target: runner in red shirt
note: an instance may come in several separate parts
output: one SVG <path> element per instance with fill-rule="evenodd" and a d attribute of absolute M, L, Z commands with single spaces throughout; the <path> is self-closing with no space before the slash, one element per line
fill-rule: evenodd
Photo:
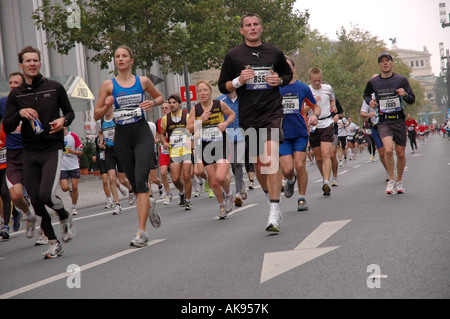
<path fill-rule="evenodd" d="M 414 153 L 418 149 L 416 141 L 416 133 L 415 129 L 418 125 L 418 124 L 415 119 L 411 118 L 411 114 L 407 114 L 406 119 L 406 123 L 408 135 L 408 139 L 409 138 L 412 151 L 410 152 Z"/>

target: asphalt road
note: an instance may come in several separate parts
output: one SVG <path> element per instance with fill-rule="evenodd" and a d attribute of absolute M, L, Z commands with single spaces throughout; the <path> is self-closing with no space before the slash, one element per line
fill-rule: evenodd
<path fill-rule="evenodd" d="M 385 174 L 379 161 L 369 162 L 367 152 L 340 168 L 339 180 L 340 186 L 334 187 L 330 198 L 322 197 L 321 178 L 316 166 L 308 166 L 309 180 L 307 195 L 309 211 L 297 212 L 297 191 L 291 199 L 281 198 L 283 217 L 280 234 L 273 234 L 265 231 L 268 214 L 268 205 L 260 188 L 250 191 L 244 207 L 236 208 L 227 220 L 217 220 L 218 202 L 204 196 L 192 199 L 194 210 L 187 212 L 177 206 L 177 197 L 170 206 L 163 206 L 161 200 L 157 200 L 157 209 L 162 218 L 162 226 L 154 230 L 148 223 L 149 247 L 137 249 L 128 246 L 137 229 L 136 207 L 123 203 L 124 212 L 114 217 L 112 211 L 101 206 L 80 210 L 74 221 L 77 233 L 71 243 L 63 244 L 64 256 L 50 260 L 43 260 L 41 253 L 47 249 L 43 246 L 34 247 L 34 240 L 26 239 L 23 230 L 14 233 L 9 241 L 0 241 L 0 298 L 96 299 L 100 298 L 210 300 L 228 299 L 257 300 L 326 298 L 351 299 L 390 299 L 417 298 L 446 299 L 450 297 L 450 142 L 439 136 L 433 136 L 413 155 L 407 147 L 407 167 L 404 177 L 406 195 L 385 195 Z M 55 228 L 59 232 L 59 222 L 54 218 Z"/>

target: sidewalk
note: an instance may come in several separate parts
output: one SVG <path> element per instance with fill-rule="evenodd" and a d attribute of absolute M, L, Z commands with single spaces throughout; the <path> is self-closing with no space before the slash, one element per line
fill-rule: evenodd
<path fill-rule="evenodd" d="M 100 176 L 88 175 L 82 175 L 79 181 L 79 196 L 77 204 L 77 209 L 87 208 L 99 205 L 104 205 L 107 199 L 103 189 L 103 184 Z M 56 193 L 62 199 L 64 203 L 64 207 L 68 210 L 72 207 L 72 203 L 71 198 L 69 192 L 63 192 L 59 186 Z M 155 198 L 155 199 L 159 199 L 159 194 L 157 185 L 152 184 L 152 192 Z M 120 201 L 124 200 L 128 200 L 128 195 L 124 196 L 118 191 L 119 199 Z M 171 191 L 175 188 L 171 182 L 170 184 Z"/>

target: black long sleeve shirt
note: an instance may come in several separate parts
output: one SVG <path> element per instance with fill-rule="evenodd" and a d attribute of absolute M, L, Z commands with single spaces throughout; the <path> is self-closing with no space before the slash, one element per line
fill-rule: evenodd
<path fill-rule="evenodd" d="M 262 77 L 264 68 L 271 69 L 283 79 L 283 85 L 287 85 L 291 80 L 293 75 L 291 70 L 282 51 L 278 48 L 268 43 L 264 43 L 257 47 L 250 47 L 243 43 L 230 50 L 227 54 L 223 63 L 218 83 L 219 89 L 223 94 L 228 94 L 226 87 L 226 82 L 231 81 L 238 76 L 248 65 L 257 70 L 255 76 L 255 81 L 251 84 L 247 83 L 236 90 L 238 96 L 239 106 L 239 120 L 240 126 L 244 129 L 251 127 L 262 127 L 276 119 L 283 117 L 282 98 L 278 86 L 272 87 L 264 86 Z"/>
<path fill-rule="evenodd" d="M 42 77 L 42 75 L 38 75 L 33 81 L 32 85 L 25 83 L 11 91 L 8 97 L 3 125 L 5 131 L 8 135 L 15 130 L 22 120 L 22 125 L 21 132 L 23 145 L 25 150 L 34 151 L 50 151 L 64 148 L 64 135 L 63 130 L 49 135 L 51 128 L 49 123 L 63 115 L 69 126 L 75 117 L 74 112 L 70 103 L 65 89 L 60 83 Z M 21 117 L 19 113 L 21 109 L 32 108 L 38 112 L 40 120 L 44 130 L 41 134 L 35 134 L 29 120 Z"/>

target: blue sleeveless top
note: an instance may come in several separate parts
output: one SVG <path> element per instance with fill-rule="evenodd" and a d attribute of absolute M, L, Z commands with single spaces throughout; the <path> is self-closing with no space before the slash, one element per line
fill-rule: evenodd
<path fill-rule="evenodd" d="M 117 125 L 122 125 L 135 123 L 144 117 L 144 111 L 138 105 L 143 102 L 144 98 L 144 93 L 139 77 L 135 75 L 135 82 L 133 86 L 128 88 L 121 87 L 117 82 L 115 78 L 112 79 L 113 85 L 113 90 L 112 94 L 114 97 L 114 104 L 115 106 L 114 117 Z"/>

